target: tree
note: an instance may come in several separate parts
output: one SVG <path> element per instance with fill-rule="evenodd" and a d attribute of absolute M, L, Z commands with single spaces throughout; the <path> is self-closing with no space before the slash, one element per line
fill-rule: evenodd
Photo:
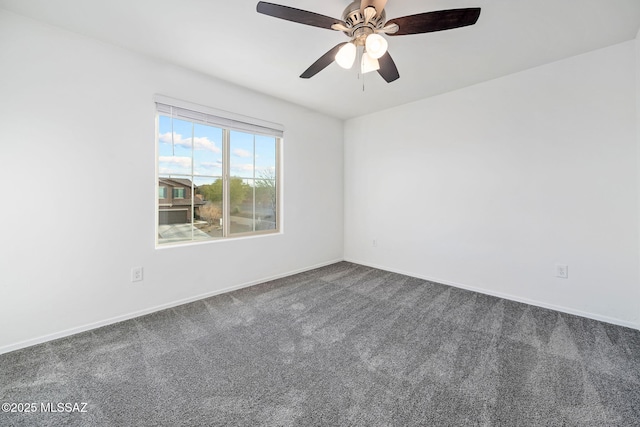
<path fill-rule="evenodd" d="M 236 207 L 245 200 L 251 188 L 247 183 L 246 185 L 242 179 L 243 178 L 233 177 L 230 179 L 229 188 L 230 192 L 229 197 L 229 202 L 232 207 Z M 197 194 L 201 194 L 205 201 L 214 202 L 223 202 L 223 183 L 221 178 L 219 178 L 211 184 L 200 185 L 197 189 Z"/>
<path fill-rule="evenodd" d="M 276 177 L 275 171 L 268 169 L 261 172 L 256 180 L 256 202 L 263 204 L 270 208 L 275 215 L 277 204 Z"/>
<path fill-rule="evenodd" d="M 207 202 L 204 206 L 199 207 L 200 218 L 206 221 L 209 226 L 216 225 L 220 224 L 220 220 L 222 217 L 222 210 L 219 204 L 210 202 Z"/>
<path fill-rule="evenodd" d="M 201 194 L 205 201 L 216 202 L 222 202 L 223 196 L 223 192 L 222 179 L 218 179 L 211 184 L 200 185 L 197 189 L 197 194 Z"/>
<path fill-rule="evenodd" d="M 232 177 L 230 181 L 229 188 L 230 193 L 229 198 L 230 206 L 232 210 L 243 202 L 247 197 L 251 190 L 251 187 L 247 184 L 240 178 Z"/>

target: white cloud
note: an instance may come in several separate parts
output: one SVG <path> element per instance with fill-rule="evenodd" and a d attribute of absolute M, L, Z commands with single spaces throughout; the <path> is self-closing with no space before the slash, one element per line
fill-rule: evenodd
<path fill-rule="evenodd" d="M 200 166 L 204 168 L 209 168 L 207 169 L 216 168 L 222 168 L 222 162 L 221 160 L 217 160 L 214 162 L 200 162 L 199 165 Z"/>
<path fill-rule="evenodd" d="M 201 175 L 217 175 L 221 174 L 222 170 L 222 162 L 218 160 L 214 162 L 201 162 L 196 164 L 196 168 L 195 173 Z"/>
<path fill-rule="evenodd" d="M 243 158 L 248 158 L 252 157 L 252 153 L 246 150 L 237 148 L 232 151 L 235 156 Z"/>
<path fill-rule="evenodd" d="M 192 148 L 192 138 L 185 138 L 180 134 L 174 132 L 172 141 L 172 132 L 167 132 L 159 135 L 160 142 L 164 143 L 169 144 L 173 143 L 174 145 L 186 148 Z M 214 144 L 216 143 L 212 141 L 205 137 L 194 137 L 193 140 L 193 148 L 196 150 L 203 150 L 210 151 L 216 153 L 220 153 L 221 149 Z"/>
<path fill-rule="evenodd" d="M 191 158 L 187 157 L 173 156 L 159 156 L 159 164 L 169 166 L 171 165 L 186 168 L 191 168 Z"/>
<path fill-rule="evenodd" d="M 208 138 L 204 137 L 196 137 L 194 140 L 194 149 L 199 150 L 205 150 L 210 151 L 216 153 L 220 153 L 221 149 L 215 145 L 215 142 L 209 140 Z"/>
<path fill-rule="evenodd" d="M 232 164 L 231 166 L 231 170 L 241 172 L 252 172 L 254 169 L 253 164 Z"/>
<path fill-rule="evenodd" d="M 158 168 L 160 174 L 181 173 L 191 173 L 191 158 L 187 157 L 171 156 L 159 156 L 159 163 Z"/>

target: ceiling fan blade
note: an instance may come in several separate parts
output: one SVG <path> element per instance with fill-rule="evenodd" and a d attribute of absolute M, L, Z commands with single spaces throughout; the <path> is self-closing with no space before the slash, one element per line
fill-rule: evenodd
<path fill-rule="evenodd" d="M 349 42 L 345 42 L 337 45 L 322 56 L 309 67 L 300 77 L 306 79 L 312 77 L 321 71 L 333 62 L 334 62 L 336 55 L 341 47 L 347 44 Z"/>
<path fill-rule="evenodd" d="M 378 72 L 388 84 L 398 79 L 400 76 L 396 66 L 393 60 L 387 51 L 382 57 L 378 59 L 380 67 Z"/>
<path fill-rule="evenodd" d="M 387 0 L 361 0 L 361 2 L 360 10 L 364 13 L 365 8 L 373 6 L 375 9 L 377 13 L 377 15 L 380 15 L 385 6 L 387 2 Z"/>
<path fill-rule="evenodd" d="M 397 18 L 389 20 L 386 24 L 394 23 L 399 26 L 399 31 L 389 35 L 393 36 L 402 35 L 418 34 L 446 30 L 472 25 L 476 23 L 480 15 L 481 8 L 467 8 L 463 9 L 455 9 L 429 12 Z"/>
<path fill-rule="evenodd" d="M 302 24 L 328 29 L 332 29 L 332 25 L 337 24 L 345 24 L 343 21 L 323 15 L 308 11 L 271 3 L 260 1 L 257 5 L 257 12 L 274 17 Z"/>

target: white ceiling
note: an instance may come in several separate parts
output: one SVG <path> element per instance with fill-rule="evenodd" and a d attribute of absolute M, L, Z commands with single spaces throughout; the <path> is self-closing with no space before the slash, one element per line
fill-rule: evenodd
<path fill-rule="evenodd" d="M 343 33 L 297 24 L 256 13 L 256 0 L 0 0 L 0 7 L 42 21 L 277 97 L 335 117 L 345 119 L 403 104 L 635 38 L 640 27 L 640 0 L 387 0 L 387 19 L 433 10 L 472 7 L 482 7 L 482 13 L 476 25 L 442 32 L 407 36 L 388 37 L 390 52 L 400 72 L 400 79 L 388 85 L 377 73 L 366 74 L 363 82 L 354 70 L 343 70 L 334 63 L 308 81 L 297 77 L 315 60 L 335 45 L 348 39 Z M 350 0 L 270 0 L 276 3 L 339 18 Z"/>

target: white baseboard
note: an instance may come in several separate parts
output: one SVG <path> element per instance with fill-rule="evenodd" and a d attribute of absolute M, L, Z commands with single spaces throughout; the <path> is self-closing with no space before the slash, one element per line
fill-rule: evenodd
<path fill-rule="evenodd" d="M 217 295 L 226 293 L 274 280 L 286 277 L 343 261 L 342 259 L 337 259 L 330 261 L 261 279 L 252 281 L 199 295 L 171 302 L 157 306 L 122 315 L 73 328 L 8 345 L 0 347 L 0 354 L 6 353 L 46 342 L 84 332 L 101 327 L 150 314 L 159 311 L 204 299 Z"/>
<path fill-rule="evenodd" d="M 344 261 L 425 280 L 496 297 L 553 310 L 582 317 L 600 321 L 633 329 L 640 330 L 640 325 L 618 319 L 533 300 L 499 292 L 492 291 L 436 278 L 419 275 L 414 273 L 353 259 L 346 258 L 333 260 L 276 275 L 183 299 L 111 318 L 31 339 L 0 347 L 0 354 L 6 353 L 79 333 L 142 316 L 166 309 L 171 308 L 203 299 L 274 280 Z"/>
<path fill-rule="evenodd" d="M 565 307 L 538 301 L 476 287 L 454 282 L 431 277 L 423 276 L 413 273 L 365 262 L 355 259 L 351 259 L 345 258 L 344 261 L 350 262 L 361 265 L 425 280 L 458 288 L 476 292 L 530 305 L 587 318 L 633 329 L 640 330 L 640 324 L 637 324 L 619 319 L 592 313 L 586 312 Z"/>

